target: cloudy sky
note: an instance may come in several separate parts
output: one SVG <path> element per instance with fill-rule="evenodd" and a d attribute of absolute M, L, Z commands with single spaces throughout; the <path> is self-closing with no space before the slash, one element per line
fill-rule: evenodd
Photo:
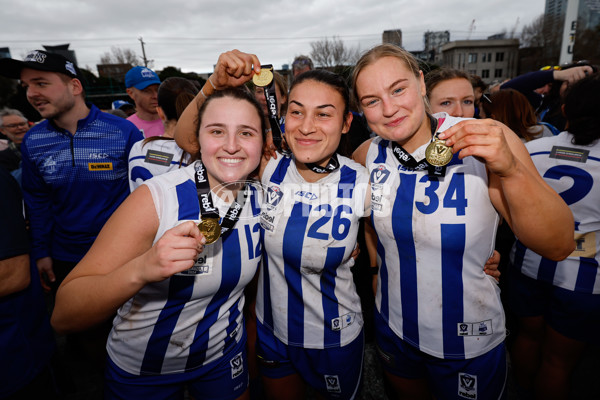
<path fill-rule="evenodd" d="M 9 47 L 13 58 L 21 59 L 28 51 L 46 45 L 70 43 L 70 48 L 75 50 L 80 67 L 88 67 L 94 72 L 101 55 L 115 47 L 132 50 L 141 58 L 142 52 L 139 37 L 143 38 L 147 58 L 153 61 L 152 67 L 159 70 L 167 66 L 176 66 L 187 72 L 210 72 L 220 53 L 235 48 L 257 54 L 263 64 L 274 64 L 276 68 L 290 63 L 297 54 L 310 54 L 310 43 L 328 37 L 338 36 L 348 46 L 365 50 L 380 42 L 383 30 L 402 29 L 403 46 L 410 51 L 423 49 L 423 33 L 428 30 L 449 30 L 452 40 L 466 39 L 472 26 L 470 39 L 481 39 L 504 30 L 520 32 L 524 26 L 544 12 L 545 0 L 283 0 L 261 1 L 221 0 L 155 0 L 137 1 L 115 0 L 88 1 L 74 0 L 29 0 L 22 2 L 11 0 L 0 0 L 0 47 Z"/>

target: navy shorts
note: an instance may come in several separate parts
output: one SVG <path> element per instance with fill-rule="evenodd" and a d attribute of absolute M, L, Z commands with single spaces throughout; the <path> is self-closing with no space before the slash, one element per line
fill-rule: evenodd
<path fill-rule="evenodd" d="M 542 316 L 549 326 L 561 334 L 571 339 L 587 343 L 596 343 L 600 329 L 600 294 L 583 293 L 569 290 L 541 281 L 528 277 L 515 269 L 511 269 L 509 275 L 508 299 L 511 311 L 518 317 L 527 317 Z"/>
<path fill-rule="evenodd" d="M 224 356 L 202 367 L 188 372 L 159 375 L 134 375 L 124 371 L 114 364 L 112 360 L 108 359 L 105 375 L 105 390 L 104 399 L 108 400 L 117 399 L 137 399 L 152 400 L 179 399 L 184 400 L 184 387 L 188 388 L 190 394 L 196 399 L 219 400 L 234 400 L 241 396 L 247 389 L 249 380 L 247 362 L 246 339 L 239 342 L 231 351 Z"/>
<path fill-rule="evenodd" d="M 265 376 L 273 379 L 282 378 L 294 374 L 300 375 L 305 382 L 327 399 L 353 399 L 358 392 L 362 371 L 364 344 L 364 334 L 362 330 L 359 336 L 350 343 L 342 347 L 338 347 L 322 349 L 307 349 L 295 346 L 288 346 L 274 336 L 273 332 L 257 320 L 257 329 L 258 337 L 256 349 L 261 373 Z"/>
<path fill-rule="evenodd" d="M 442 359 L 432 356 L 421 351 L 401 339 L 393 332 L 377 310 L 375 310 L 375 326 L 377 351 L 384 370 L 392 375 L 408 379 L 425 379 L 430 390 L 436 399 L 506 399 L 506 393 L 505 389 L 507 376 L 506 351 L 504 342 L 482 355 L 474 358 L 458 360 L 452 359 Z"/>

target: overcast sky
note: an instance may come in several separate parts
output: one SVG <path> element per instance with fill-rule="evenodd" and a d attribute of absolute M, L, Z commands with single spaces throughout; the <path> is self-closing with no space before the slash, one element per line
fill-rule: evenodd
<path fill-rule="evenodd" d="M 21 59 L 28 51 L 42 46 L 70 43 L 70 49 L 75 50 L 80 67 L 89 68 L 95 73 L 101 55 L 114 47 L 127 48 L 142 56 L 140 37 L 144 39 L 146 57 L 152 61 L 152 68 L 160 70 L 167 66 L 176 66 L 187 72 L 210 72 L 220 53 L 235 48 L 257 54 L 263 64 L 274 64 L 276 68 L 292 61 L 297 54 L 310 54 L 310 43 L 328 37 L 338 36 L 348 46 L 365 50 L 380 42 L 383 30 L 402 29 L 404 47 L 409 50 L 422 50 L 424 31 L 450 30 L 450 40 L 467 39 L 473 21 L 470 39 L 483 39 L 502 30 L 520 32 L 523 27 L 544 12 L 545 0 L 283 0 L 264 1 L 216 0 L 149 0 L 143 1 L 109 0 L 92 1 L 78 0 L 30 0 L 19 2 L 12 0 L 0 0 L 0 47 L 9 47 L 13 58 Z"/>

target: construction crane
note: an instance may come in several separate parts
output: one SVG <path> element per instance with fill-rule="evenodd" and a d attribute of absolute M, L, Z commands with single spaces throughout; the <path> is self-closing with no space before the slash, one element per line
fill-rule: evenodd
<path fill-rule="evenodd" d="M 515 38 L 515 34 L 517 30 L 520 20 L 519 16 L 518 18 L 517 16 L 516 22 L 512 29 L 511 30 L 508 38 L 511 39 Z"/>
<path fill-rule="evenodd" d="M 467 40 L 470 40 L 472 33 L 475 29 L 475 19 L 473 19 L 469 27 L 467 38 Z"/>

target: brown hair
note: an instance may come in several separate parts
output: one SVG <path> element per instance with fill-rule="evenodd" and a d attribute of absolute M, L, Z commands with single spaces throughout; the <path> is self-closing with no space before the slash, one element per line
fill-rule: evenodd
<path fill-rule="evenodd" d="M 532 140 L 536 134 L 527 129 L 538 124 L 532 107 L 526 97 L 518 91 L 511 89 L 502 89 L 489 95 L 490 102 L 482 102 L 481 105 L 487 116 L 503 123 L 516 133 L 520 137 L 528 141 Z"/>
<path fill-rule="evenodd" d="M 462 71 L 456 69 L 448 68 L 443 67 L 433 70 L 426 75 L 424 79 L 425 80 L 427 95 L 429 99 L 431 97 L 431 93 L 436 86 L 445 81 L 455 79 L 465 79 L 467 82 L 472 83 L 468 74 Z"/>
<path fill-rule="evenodd" d="M 227 97 L 239 100 L 246 101 L 252 105 L 257 113 L 261 122 L 260 131 L 261 129 L 261 137 L 264 145 L 266 138 L 266 131 L 265 118 L 261 106 L 253 95 L 245 86 L 234 88 L 230 88 L 216 91 L 206 99 L 206 100 L 199 108 L 194 127 L 196 133 L 195 135 L 196 147 L 200 149 L 198 153 L 192 155 L 192 161 L 199 159 L 201 150 L 198 142 L 199 140 L 198 136 L 199 128 L 201 124 L 202 118 L 207 107 L 210 103 L 217 99 Z"/>

